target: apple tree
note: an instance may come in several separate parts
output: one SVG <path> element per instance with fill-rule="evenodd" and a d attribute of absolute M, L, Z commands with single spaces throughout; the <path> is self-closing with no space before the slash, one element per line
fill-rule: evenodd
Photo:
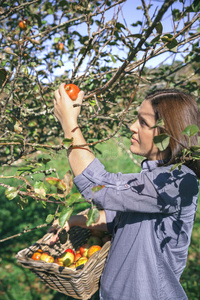
<path fill-rule="evenodd" d="M 58 205 L 55 213 L 47 214 L 47 222 L 51 222 L 55 216 L 60 216 L 61 227 L 73 212 L 75 204 L 80 206 L 87 201 L 78 193 L 72 192 L 73 178 L 69 170 L 61 179 L 56 168 L 51 168 L 51 162 L 63 149 L 67 149 L 71 141 L 63 140 L 63 132 L 53 113 L 54 92 L 62 82 L 77 84 L 85 93 L 80 120 L 80 126 L 87 141 L 93 151 L 97 151 L 96 145 L 116 136 L 120 137 L 128 136 L 127 128 L 136 116 L 136 109 L 145 96 L 146 91 L 160 87 L 177 87 L 190 92 L 198 98 L 200 94 L 199 83 L 199 41 L 200 33 L 199 20 L 200 16 L 199 12 L 200 4 L 198 0 L 133 1 L 119 0 L 93 0 L 49 1 L 45 0 L 15 1 L 0 0 L 0 112 L 1 116 L 0 133 L 0 159 L 2 170 L 0 185 L 8 199 L 16 201 L 21 209 L 31 201 L 41 202 L 48 208 L 49 202 Z M 123 9 L 127 3 L 138 18 L 133 18 L 132 23 L 128 25 Z M 89 212 L 89 222 L 94 222 L 98 215 L 96 208 L 92 206 Z M 191 127 L 184 133 L 190 136 L 198 133 L 199 128 Z M 196 150 L 196 159 L 199 159 L 199 146 Z M 164 57 L 156 66 L 155 59 Z M 11 175 L 6 173 L 8 167 L 12 170 Z M 92 199 L 87 199 L 90 205 Z M 42 175 L 38 181 L 38 174 Z M 8 182 L 12 179 L 12 185 Z"/>

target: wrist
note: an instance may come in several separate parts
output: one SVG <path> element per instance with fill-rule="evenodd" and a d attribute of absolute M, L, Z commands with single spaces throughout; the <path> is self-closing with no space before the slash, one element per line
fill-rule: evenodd
<path fill-rule="evenodd" d="M 75 215 L 71 216 L 68 222 L 70 228 L 74 226 L 76 226 L 85 227 L 86 225 L 87 217 L 84 215 Z"/>
<path fill-rule="evenodd" d="M 71 138 L 75 135 L 74 134 L 79 127 L 77 123 L 73 123 L 75 124 L 71 124 L 69 125 L 71 126 L 67 127 L 64 128 L 63 126 L 64 136 L 66 138 Z"/>

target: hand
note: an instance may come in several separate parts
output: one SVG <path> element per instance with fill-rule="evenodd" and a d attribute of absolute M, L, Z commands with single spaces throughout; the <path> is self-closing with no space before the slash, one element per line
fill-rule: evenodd
<path fill-rule="evenodd" d="M 66 137 L 71 138 L 71 134 L 72 130 L 78 126 L 77 124 L 77 120 L 80 113 L 81 107 L 81 106 L 74 107 L 73 105 L 76 104 L 82 104 L 82 101 L 84 96 L 84 92 L 82 91 L 79 92 L 78 97 L 75 101 L 72 101 L 67 94 L 64 88 L 65 84 L 66 83 L 62 83 L 59 88 L 59 89 L 55 91 L 54 96 L 55 94 L 54 105 L 54 113 L 56 117 L 60 122 Z"/>
<path fill-rule="evenodd" d="M 69 222 L 67 221 L 62 229 L 59 225 L 59 221 L 60 220 L 56 219 L 48 230 L 47 232 L 49 233 L 54 232 L 54 235 L 50 238 L 49 243 L 49 245 L 54 245 L 59 239 L 59 234 L 63 229 L 67 231 L 65 232 L 68 232 L 70 228 Z"/>

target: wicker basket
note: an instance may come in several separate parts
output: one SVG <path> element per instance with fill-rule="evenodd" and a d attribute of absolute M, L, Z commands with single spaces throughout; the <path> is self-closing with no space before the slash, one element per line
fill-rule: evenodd
<path fill-rule="evenodd" d="M 53 256 L 59 256 L 67 248 L 71 248 L 75 249 L 82 244 L 86 243 L 91 234 L 90 230 L 77 227 L 72 227 L 68 233 L 68 240 L 63 245 L 59 242 L 52 246 L 47 245 L 52 233 L 46 235 L 31 246 L 22 250 L 16 255 L 17 261 L 19 263 L 24 267 L 29 269 L 39 277 L 49 287 L 59 292 L 78 299 L 88 300 L 99 288 L 99 281 L 110 246 L 110 241 L 106 242 L 101 249 L 92 255 L 85 264 L 75 269 L 71 269 L 66 267 L 62 267 L 54 263 L 48 263 L 41 261 L 36 261 L 30 258 L 35 251 L 40 248 L 44 251 L 48 251 Z"/>

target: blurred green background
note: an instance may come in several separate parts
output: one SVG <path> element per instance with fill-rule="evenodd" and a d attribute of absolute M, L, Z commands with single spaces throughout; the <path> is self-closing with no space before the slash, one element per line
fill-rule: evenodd
<path fill-rule="evenodd" d="M 46 233 L 47 228 L 42 228 L 6 241 L 0 244 L 0 300 L 66 300 L 72 299 L 63 294 L 48 288 L 30 271 L 18 265 L 15 256 L 17 252 L 31 245 Z M 5 189 L 0 186 L 0 202 L 1 206 L 0 229 L 0 240 L 18 233 L 29 227 L 32 228 L 38 225 L 45 223 L 46 217 L 49 213 L 54 213 L 56 206 L 49 203 L 45 209 L 42 204 L 33 200 L 29 200 L 29 205 L 22 210 L 18 206 L 15 200 L 9 201 L 5 196 Z M 189 300 L 199 300 L 200 298 L 200 232 L 200 208 L 198 208 L 192 236 L 192 239 L 189 251 L 187 266 L 181 278 L 182 285 L 188 296 Z M 113 139 L 105 143 L 98 145 L 96 155 L 104 164 L 107 170 L 111 172 L 116 172 L 120 171 L 124 173 L 136 172 L 140 172 L 140 167 L 133 163 L 130 152 L 124 149 L 129 149 L 129 141 L 125 139 L 121 141 L 122 147 L 119 146 L 119 140 Z M 56 168 L 60 178 L 70 169 L 67 160 L 65 151 L 61 151 L 49 162 L 47 167 Z M 9 174 L 15 172 L 14 168 L 10 169 L 2 169 L 2 173 Z M 37 153 L 37 159 L 44 154 Z M 9 183 L 10 181 L 4 179 L 4 183 Z M 75 186 L 72 191 L 76 191 Z"/>

